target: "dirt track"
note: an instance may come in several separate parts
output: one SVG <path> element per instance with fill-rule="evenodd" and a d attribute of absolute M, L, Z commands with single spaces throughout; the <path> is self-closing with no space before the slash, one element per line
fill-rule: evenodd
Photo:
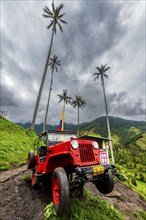
<path fill-rule="evenodd" d="M 26 172 L 24 167 L 21 172 L 21 167 L 18 174 L 17 169 L 15 171 L 17 172 L 12 172 L 12 178 L 8 175 L 11 171 L 4 173 L 0 174 L 0 176 L 4 175 L 0 179 L 0 199 L 0 220 L 43 220 L 43 212 L 44 208 L 50 200 L 49 196 L 42 192 L 42 190 L 36 190 L 31 187 L 29 181 L 28 183 L 22 179 L 22 175 L 23 177 Z"/>
<path fill-rule="evenodd" d="M 31 187 L 29 182 L 24 181 L 22 178 L 27 171 L 25 166 L 21 167 L 21 168 L 0 173 L 0 220 L 43 220 L 43 212 L 44 208 L 50 200 L 49 194 L 43 192 L 42 189 L 35 190 Z M 132 212 L 142 209 L 146 211 L 146 202 L 139 195 L 120 183 L 121 182 L 116 182 L 114 191 L 110 195 L 104 196 L 98 192 L 93 184 L 88 183 L 87 186 L 93 195 L 96 196 L 98 195 L 104 199 L 106 199 L 109 203 L 114 205 L 115 207 L 123 212 L 126 220 L 133 220 L 137 219 L 132 214 Z"/>
<path fill-rule="evenodd" d="M 115 181 L 115 184 L 113 192 L 109 194 L 105 195 L 102 194 L 97 191 L 95 185 L 94 185 L 90 183 L 87 184 L 91 193 L 95 196 L 99 196 L 103 199 L 105 200 L 123 213 L 126 220 L 135 220 L 138 219 L 131 214 L 137 211 L 143 210 L 146 211 L 146 202 L 140 195 L 133 191 L 131 189 L 117 181 Z"/>

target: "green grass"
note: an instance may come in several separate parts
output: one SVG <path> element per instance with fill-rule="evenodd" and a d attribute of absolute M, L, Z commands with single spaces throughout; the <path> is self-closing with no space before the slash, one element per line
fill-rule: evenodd
<path fill-rule="evenodd" d="M 145 213 L 142 209 L 141 211 L 135 212 L 134 215 L 137 219 L 141 220 L 145 220 L 146 218 L 146 211 Z"/>
<path fill-rule="evenodd" d="M 6 170 L 15 167 L 17 167 L 26 163 L 28 152 L 31 149 L 33 149 L 33 143 L 34 141 L 37 137 L 34 131 L 30 129 L 25 130 L 25 129 L 1 117 L 0 118 L 0 137 L 1 135 L 0 142 L 0 170 Z"/>
<path fill-rule="evenodd" d="M 141 149 L 146 150 L 146 134 L 143 134 L 143 138 L 140 139 L 136 141 L 136 143 L 139 147 L 140 146 Z"/>
<path fill-rule="evenodd" d="M 137 165 L 137 168 L 128 169 L 125 164 L 125 166 L 117 165 L 116 163 L 116 167 L 119 173 L 121 173 L 121 178 L 123 175 L 123 179 L 122 183 L 128 186 L 133 190 L 139 194 L 146 200 L 146 186 L 145 188 L 146 182 L 146 173 L 144 172 L 141 173 L 143 174 L 145 178 L 144 181 L 142 181 L 138 179 L 139 177 L 136 178 L 134 175 L 134 172 L 136 172 L 138 176 L 139 174 L 139 165 Z M 134 186 L 131 182 L 131 177 L 135 178 L 137 186 Z M 124 179 L 125 176 L 125 181 Z"/>
<path fill-rule="evenodd" d="M 30 182 L 31 180 L 31 174 L 29 173 L 27 173 L 21 176 L 21 180 L 25 181 L 26 182 Z"/>
<path fill-rule="evenodd" d="M 144 181 L 141 181 L 139 178 L 140 169 L 141 167 L 143 171 L 145 168 L 146 167 L 140 164 L 138 164 L 137 163 L 136 168 L 134 168 L 130 169 L 125 166 L 127 165 L 123 166 L 125 168 L 123 168 L 126 172 L 128 175 L 129 176 L 133 176 L 134 178 L 134 174 L 135 172 L 137 173 L 137 177 L 135 177 L 135 178 L 137 185 L 136 189 L 142 194 L 144 194 L 146 198 L 146 186 L 145 188 L 146 182 L 146 172 L 142 172 L 141 170 L 141 174 L 142 173 L 144 177 Z"/>
<path fill-rule="evenodd" d="M 92 196 L 85 188 L 84 193 L 84 197 L 81 199 L 73 197 L 71 200 L 71 203 L 69 208 L 61 217 L 57 216 L 53 208 L 53 206 L 52 202 L 47 205 L 44 211 L 45 220 L 98 220 L 96 219 L 105 220 L 124 220 L 124 219 L 121 213 L 115 209 L 112 205 L 110 205 L 105 201 L 99 198 L 100 197 L 96 197 Z"/>
<path fill-rule="evenodd" d="M 145 195 L 145 199 L 146 197 L 146 183 L 136 179 L 137 185 L 138 190 Z"/>

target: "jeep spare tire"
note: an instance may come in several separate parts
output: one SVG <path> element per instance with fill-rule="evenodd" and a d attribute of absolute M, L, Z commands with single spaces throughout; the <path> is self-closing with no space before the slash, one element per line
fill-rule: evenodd
<path fill-rule="evenodd" d="M 52 179 L 52 196 L 54 208 L 56 212 L 58 215 L 62 215 L 68 208 L 70 200 L 69 191 L 69 184 L 65 170 L 61 167 L 59 167 L 54 170 L 54 171 Z"/>
<path fill-rule="evenodd" d="M 36 164 L 35 163 L 34 151 L 32 150 L 30 150 L 28 155 L 27 164 L 27 169 L 31 169 L 35 167 Z"/>
<path fill-rule="evenodd" d="M 108 172 L 104 174 L 103 178 L 95 182 L 95 185 L 97 189 L 98 189 L 100 193 L 105 194 L 111 193 L 112 192 L 114 187 L 114 183 L 113 176 L 110 170 L 108 170 Z"/>

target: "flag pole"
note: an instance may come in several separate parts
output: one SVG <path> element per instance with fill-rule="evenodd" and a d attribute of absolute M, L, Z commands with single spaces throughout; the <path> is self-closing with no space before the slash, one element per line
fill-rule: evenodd
<path fill-rule="evenodd" d="M 62 130 L 64 130 L 64 110 L 62 113 Z"/>

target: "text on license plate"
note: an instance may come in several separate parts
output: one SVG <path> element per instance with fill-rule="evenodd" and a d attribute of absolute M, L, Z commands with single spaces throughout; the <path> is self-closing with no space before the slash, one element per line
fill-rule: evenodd
<path fill-rule="evenodd" d="M 93 169 L 93 176 L 100 175 L 98 174 L 103 174 L 104 172 L 104 166 L 94 166 Z"/>

